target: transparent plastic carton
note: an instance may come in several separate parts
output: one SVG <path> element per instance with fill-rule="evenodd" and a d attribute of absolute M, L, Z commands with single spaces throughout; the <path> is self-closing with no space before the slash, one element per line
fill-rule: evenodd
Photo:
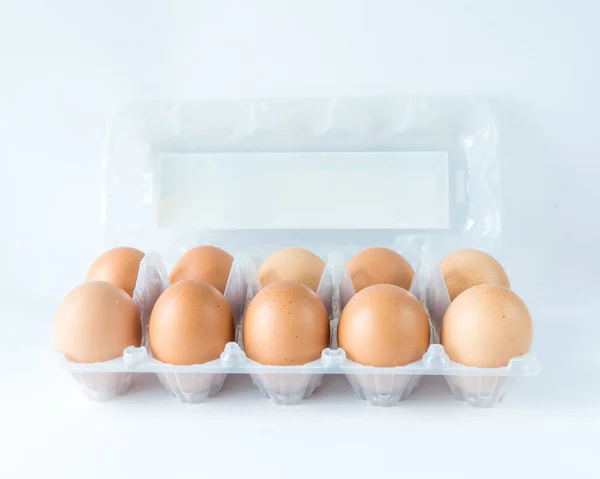
<path fill-rule="evenodd" d="M 345 374 L 357 395 L 373 405 L 391 406 L 408 397 L 423 375 L 443 375 L 455 397 L 473 406 L 489 407 L 501 400 L 514 378 L 537 374 L 542 368 L 533 351 L 514 359 L 506 367 L 489 369 L 468 367 L 451 362 L 438 341 L 442 320 L 450 301 L 438 264 L 441 257 L 454 249 L 469 247 L 491 249 L 501 240 L 499 163 L 494 113 L 483 101 L 469 98 L 383 98 L 375 99 L 249 100 L 132 105 L 121 113 L 111 131 L 104 163 L 105 178 L 103 219 L 108 247 L 128 245 L 149 251 L 142 262 L 134 295 L 144 330 L 143 346 L 126 348 L 122 357 L 105 363 L 79 364 L 60 359 L 91 399 L 103 400 L 127 393 L 133 374 L 156 374 L 169 393 L 186 403 L 198 403 L 218 394 L 227 374 L 249 374 L 257 388 L 277 404 L 297 404 L 310 396 L 326 374 Z M 337 325 L 342 309 L 355 292 L 345 262 L 360 249 L 382 245 L 401 252 L 416 269 L 410 290 L 424 305 L 430 320 L 430 347 L 419 361 L 402 367 L 378 368 L 353 363 L 337 345 Z M 265 366 L 245 357 L 242 332 L 245 309 L 261 287 L 256 268 L 272 252 L 289 246 L 302 246 L 320 255 L 326 264 L 317 292 L 329 312 L 332 342 L 317 361 L 299 366 Z M 167 272 L 186 250 L 202 244 L 215 244 L 235 255 L 225 294 L 232 310 L 236 327 L 236 342 L 228 343 L 219 359 L 203 364 L 184 366 L 165 364 L 153 358 L 147 339 L 147 326 L 154 303 L 169 284 Z"/>

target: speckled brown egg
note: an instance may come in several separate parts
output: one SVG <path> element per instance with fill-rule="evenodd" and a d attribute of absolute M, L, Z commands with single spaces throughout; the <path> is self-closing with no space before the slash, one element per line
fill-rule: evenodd
<path fill-rule="evenodd" d="M 243 339 L 245 351 L 249 358 L 262 364 L 271 365 L 299 365 L 308 363 L 320 358 L 322 350 L 329 346 L 330 328 L 327 312 L 321 300 L 310 288 L 296 281 L 282 281 L 265 286 L 251 301 L 244 318 Z"/>
<path fill-rule="evenodd" d="M 234 341 L 234 324 L 230 308 L 223 295 L 213 286 L 205 282 L 189 280 L 182 280 L 172 285 L 164 291 L 157 301 L 152 311 L 149 324 L 149 338 L 152 355 L 161 362 L 180 365 L 199 364 L 218 359 L 228 342 Z"/>
<path fill-rule="evenodd" d="M 119 287 L 107 282 L 91 281 L 77 286 L 64 297 L 56 312 L 54 322 L 54 340 L 56 349 L 65 355 L 68 360 L 80 363 L 102 362 L 121 357 L 125 348 L 132 346 L 140 347 L 142 333 L 139 312 L 132 298 Z"/>
<path fill-rule="evenodd" d="M 308 250 L 301 248 L 288 248 L 279 251 L 271 255 L 263 262 L 258 271 L 259 278 L 263 287 L 275 282 L 292 280 L 297 281 L 307 286 L 312 290 L 316 292 L 325 268 L 325 264 L 321 258 Z"/>
<path fill-rule="evenodd" d="M 170 280 L 172 284 L 183 280 L 193 280 L 202 281 L 212 285 L 224 295 L 234 258 L 228 252 L 216 247 L 207 245 L 193 248 L 186 252 L 175 265 L 170 275 Z"/>
<path fill-rule="evenodd" d="M 338 327 L 338 346 L 345 350 L 347 358 L 363 365 L 383 367 L 403 366 L 419 360 L 427 350 L 431 338 L 427 313 L 416 297 L 397 285 L 379 284 L 364 288 L 352 297 L 342 312 Z"/>
<path fill-rule="evenodd" d="M 408 261 L 397 252 L 387 248 L 376 247 L 364 250 L 354 256 L 348 263 L 348 271 L 351 277 L 354 287 L 357 292 L 369 286 L 377 284 L 390 284 L 398 286 L 407 290 L 410 288 L 414 275 L 414 270 Z"/>
<path fill-rule="evenodd" d="M 119 247 L 107 251 L 97 258 L 91 266 L 84 281 L 103 281 L 111 283 L 119 287 L 132 296 L 136 285 L 140 264 L 144 256 L 143 252 L 137 249 L 129 247 Z"/>
<path fill-rule="evenodd" d="M 441 333 L 441 342 L 451 360 L 467 366 L 490 368 L 506 366 L 511 359 L 523 355 L 529 351 L 532 341 L 533 329 L 531 315 L 522 299 L 508 288 L 502 286 L 486 284 L 473 287 L 460 294 L 451 304 L 444 315 Z"/>
<path fill-rule="evenodd" d="M 468 288 L 482 284 L 496 284 L 510 288 L 509 278 L 500 263 L 488 254 L 478 250 L 467 249 L 454 252 L 442 260 L 440 264 L 441 271 L 447 287 L 451 301 Z"/>

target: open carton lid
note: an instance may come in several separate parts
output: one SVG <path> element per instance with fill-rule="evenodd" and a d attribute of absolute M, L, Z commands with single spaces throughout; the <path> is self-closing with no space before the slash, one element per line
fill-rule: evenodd
<path fill-rule="evenodd" d="M 180 242 L 217 245 L 233 253 L 268 254 L 281 247 L 301 246 L 322 254 L 335 251 L 348 255 L 368 246 L 386 246 L 400 251 L 410 259 L 427 251 L 441 254 L 463 247 L 491 248 L 500 238 L 500 180 L 495 119 L 488 105 L 475 98 L 377 98 L 351 99 L 249 100 L 138 104 L 124 109 L 111 129 L 104 163 L 103 218 L 108 246 L 132 245 L 146 251 L 165 251 Z"/>

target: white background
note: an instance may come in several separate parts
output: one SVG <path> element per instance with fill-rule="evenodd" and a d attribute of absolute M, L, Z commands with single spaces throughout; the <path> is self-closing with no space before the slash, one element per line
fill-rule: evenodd
<path fill-rule="evenodd" d="M 600 150 L 598 112 L 600 108 L 598 4 L 593 1 L 443 1 L 161 2 L 155 1 L 41 2 L 0 0 L 0 313 L 0 367 L 3 374 L 0 418 L 0 477 L 21 477 L 26 473 L 55 473 L 61 477 L 157 477 L 260 475 L 277 477 L 403 475 L 428 472 L 447 476 L 524 477 L 548 474 L 594 473 L 598 425 L 599 364 L 596 345 L 600 227 L 598 222 Z M 70 384 L 43 367 L 42 355 L 51 342 L 51 318 L 60 297 L 83 277 L 88 266 L 101 249 L 100 206 L 100 160 L 108 118 L 123 101 L 153 99 L 391 95 L 396 94 L 484 94 L 494 98 L 499 114 L 503 168 L 505 246 L 500 255 L 515 288 L 528 303 L 536 319 L 536 347 L 546 368 L 540 377 L 519 383 L 501 406 L 490 410 L 474 410 L 452 400 L 443 381 L 429 378 L 408 402 L 391 409 L 373 408 L 354 399 L 344 378 L 330 379 L 311 401 L 297 408 L 276 408 L 265 401 L 245 378 L 230 378 L 220 398 L 192 408 L 172 401 L 150 379 L 135 385 L 134 393 L 108 404 L 91 404 Z"/>

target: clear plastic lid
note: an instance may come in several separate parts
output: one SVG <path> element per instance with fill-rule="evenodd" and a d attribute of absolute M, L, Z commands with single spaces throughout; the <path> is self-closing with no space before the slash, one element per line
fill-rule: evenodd
<path fill-rule="evenodd" d="M 216 101 L 132 105 L 122 112 L 111 129 L 106 157 L 103 219 L 109 246 L 130 245 L 149 251 L 163 251 L 179 241 L 216 244 L 234 253 L 242 251 L 265 255 L 277 247 L 300 245 L 318 252 L 354 250 L 376 244 L 406 251 L 447 250 L 458 247 L 491 247 L 500 238 L 500 182 L 495 118 L 488 106 L 475 98 L 380 98 L 376 99 L 331 99 Z"/>

